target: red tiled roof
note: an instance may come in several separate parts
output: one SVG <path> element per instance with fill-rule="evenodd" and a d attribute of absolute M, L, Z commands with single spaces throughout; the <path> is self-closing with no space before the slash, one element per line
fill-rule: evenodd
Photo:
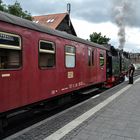
<path fill-rule="evenodd" d="M 57 27 L 65 17 L 67 14 L 68 13 L 62 13 L 58 14 L 53 14 L 49 15 L 35 16 L 33 17 L 33 21 L 40 24 L 44 25 L 53 29 L 56 29 Z"/>

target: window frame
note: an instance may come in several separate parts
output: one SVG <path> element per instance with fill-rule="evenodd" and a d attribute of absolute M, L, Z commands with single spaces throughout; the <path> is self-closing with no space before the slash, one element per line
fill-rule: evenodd
<path fill-rule="evenodd" d="M 89 47 L 88 48 L 88 66 L 90 67 L 94 66 L 94 49 Z M 90 56 L 89 54 L 90 51 Z"/>
<path fill-rule="evenodd" d="M 92 52 L 91 48 L 88 48 L 88 66 L 91 67 L 92 65 L 92 58 L 91 60 L 92 56 Z"/>
<path fill-rule="evenodd" d="M 67 45 L 64 46 L 64 56 L 65 63 L 64 66 L 65 64 L 65 68 L 70 69 L 72 69 L 76 67 L 76 47 L 72 45 L 67 44 Z M 70 56 L 75 56 L 74 59 L 75 57 L 74 62 L 74 67 L 67 67 L 66 64 L 66 54 Z M 73 53 L 75 54 L 71 53 L 66 52 L 66 47 L 73 47 L 75 52 Z"/>
<path fill-rule="evenodd" d="M 55 42 L 49 40 L 49 41 L 44 39 L 40 39 L 39 41 L 38 50 L 38 65 L 39 69 L 44 70 L 52 69 L 56 68 L 56 45 Z M 44 53 L 48 54 L 47 53 L 53 54 L 55 55 L 55 62 L 53 67 L 46 67 L 48 66 L 42 67 L 40 65 L 40 54 L 41 52 Z M 44 48 L 44 50 L 40 48 L 41 42 L 46 42 L 44 43 L 52 44 L 53 48 L 54 48 L 54 53 L 53 52 L 53 51 L 49 50 L 45 50 Z M 40 50 L 41 50 L 41 51 L 40 51 Z"/>
<path fill-rule="evenodd" d="M 0 49 L 11 50 L 15 51 L 13 50 L 21 51 L 19 55 L 20 55 L 19 58 L 19 67 L 17 68 L 9 68 L 3 69 L 5 68 L 1 69 L 0 70 L 1 71 L 12 71 L 10 70 L 14 71 L 21 70 L 23 66 L 23 58 L 21 57 L 23 57 L 22 42 L 22 36 L 19 35 L 19 34 L 11 32 L 1 31 L 0 32 L 0 33 L 11 36 L 16 37 L 18 37 L 19 41 L 19 46 L 10 45 L 0 44 Z"/>
<path fill-rule="evenodd" d="M 93 67 L 95 62 L 93 61 L 95 61 L 94 57 L 95 53 L 94 55 L 95 49 L 92 49 L 92 65 Z"/>
<path fill-rule="evenodd" d="M 100 67 L 103 67 L 105 64 L 105 60 L 104 53 L 102 52 L 100 52 L 99 57 L 99 63 Z M 101 60 L 103 60 L 103 64 L 101 64 Z M 102 55 L 102 56 L 101 57 L 101 55 Z"/>

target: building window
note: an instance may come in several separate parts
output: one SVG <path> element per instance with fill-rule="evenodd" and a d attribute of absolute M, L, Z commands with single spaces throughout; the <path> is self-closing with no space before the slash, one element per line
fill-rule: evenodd
<path fill-rule="evenodd" d="M 21 53 L 22 55 L 21 48 L 21 40 L 20 36 L 16 35 L 10 33 L 0 32 L 0 68 L 1 70 L 12 69 L 17 69 L 21 67 Z"/>
<path fill-rule="evenodd" d="M 56 58 L 55 57 L 55 47 L 53 42 L 45 41 L 41 40 L 39 43 L 39 66 L 42 68 L 48 68 L 56 66 L 55 65 Z"/>
<path fill-rule="evenodd" d="M 50 19 L 49 20 L 48 18 L 47 23 L 53 23 L 54 22 L 54 18 Z"/>
<path fill-rule="evenodd" d="M 74 68 L 76 64 L 76 48 L 72 46 L 65 46 L 65 66 L 68 68 Z"/>
<path fill-rule="evenodd" d="M 104 56 L 101 52 L 100 54 L 100 66 L 103 66 L 104 64 Z"/>

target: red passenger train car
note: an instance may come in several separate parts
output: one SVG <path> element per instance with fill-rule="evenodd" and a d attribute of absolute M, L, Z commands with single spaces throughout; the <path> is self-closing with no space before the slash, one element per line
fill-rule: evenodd
<path fill-rule="evenodd" d="M 103 84 L 106 80 L 106 49 L 104 46 L 93 43 L 90 42 L 65 33 L 50 29 L 29 21 L 1 12 L 0 13 L 0 117 L 6 116 L 9 112 L 20 108 L 29 105 L 50 99 L 54 97 L 87 87 L 93 85 Z"/>

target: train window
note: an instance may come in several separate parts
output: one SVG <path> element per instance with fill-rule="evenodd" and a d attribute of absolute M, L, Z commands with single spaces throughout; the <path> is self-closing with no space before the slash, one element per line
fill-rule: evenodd
<path fill-rule="evenodd" d="M 72 46 L 65 46 L 65 65 L 67 68 L 71 68 L 75 67 L 75 62 L 76 64 L 75 60 L 76 62 L 76 48 Z"/>
<path fill-rule="evenodd" d="M 92 50 L 92 65 L 94 65 L 94 50 Z"/>
<path fill-rule="evenodd" d="M 92 59 L 92 54 L 90 49 L 88 49 L 88 66 L 91 66 L 92 64 L 92 60 L 91 57 Z"/>
<path fill-rule="evenodd" d="M 100 54 L 100 66 L 103 66 L 104 64 L 104 56 L 101 52 Z"/>
<path fill-rule="evenodd" d="M 55 65 L 55 47 L 53 42 L 50 42 L 41 40 L 39 44 L 39 66 L 42 68 L 48 68 L 56 66 Z"/>
<path fill-rule="evenodd" d="M 2 32 L 0 32 L 0 68 L 1 70 L 10 69 L 16 69 L 20 67 L 21 67 L 21 40 L 20 36 L 8 33 Z"/>

